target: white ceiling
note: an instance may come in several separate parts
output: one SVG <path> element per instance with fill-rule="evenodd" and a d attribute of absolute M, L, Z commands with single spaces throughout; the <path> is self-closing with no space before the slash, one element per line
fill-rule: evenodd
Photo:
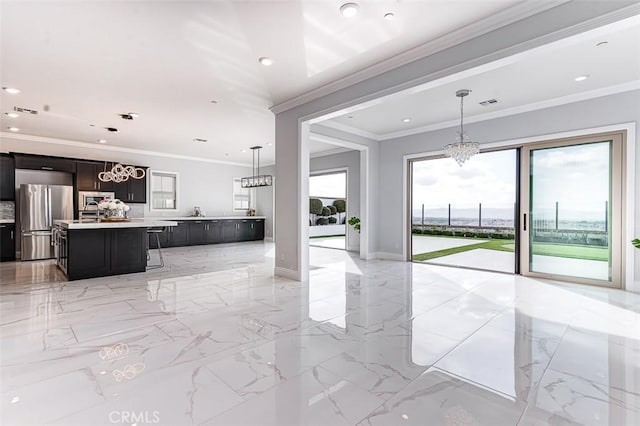
<path fill-rule="evenodd" d="M 19 95 L 1 94 L 2 112 L 7 112 L 17 106 L 39 110 L 40 114 L 10 119 L 3 115 L 0 119 L 2 130 L 15 125 L 24 134 L 96 143 L 97 139 L 107 139 L 109 145 L 175 154 L 249 163 L 252 153 L 241 151 L 257 144 L 265 146 L 262 156 L 264 162 L 274 161 L 274 146 L 274 119 L 269 107 L 322 86 L 460 28 L 496 17 L 496 13 L 522 6 L 521 0 L 469 1 L 360 1 L 360 14 L 348 20 L 339 14 L 340 1 L 268 1 L 240 2 L 227 0 L 206 2 L 156 1 L 105 1 L 65 2 L 3 1 L 0 21 L 1 85 L 22 89 Z M 134 121 L 124 121 L 116 114 L 136 111 L 141 116 Z M 256 59 L 268 55 L 276 61 L 272 67 L 263 67 Z M 385 12 L 394 12 L 397 18 L 391 22 L 382 18 Z M 120 133 L 112 134 L 103 130 L 107 126 L 119 127 Z M 207 144 L 192 142 L 193 138 L 209 139 Z"/>
<path fill-rule="evenodd" d="M 488 70 L 457 78 L 448 78 L 447 81 L 431 83 L 379 100 L 349 110 L 323 124 L 347 130 L 365 132 L 376 139 L 381 140 L 426 130 L 430 127 L 447 127 L 459 121 L 460 113 L 460 101 L 454 93 L 460 89 L 471 89 L 472 93 L 464 99 L 464 109 L 465 119 L 471 121 L 476 117 L 504 113 L 553 99 L 584 94 L 606 93 L 610 90 L 640 88 L 640 19 L 636 17 L 587 33 L 508 59 Z M 493 98 L 497 99 L 498 103 L 483 107 L 478 103 Z M 576 83 L 575 76 L 588 75 L 588 79 Z M 406 118 L 412 119 L 409 123 L 402 122 Z M 605 41 L 605 45 L 596 45 Z"/>

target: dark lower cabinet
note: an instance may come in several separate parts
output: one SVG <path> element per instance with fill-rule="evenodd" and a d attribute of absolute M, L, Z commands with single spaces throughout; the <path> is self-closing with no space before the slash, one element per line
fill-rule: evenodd
<path fill-rule="evenodd" d="M 89 278 L 145 271 L 147 262 L 146 252 L 147 244 L 147 228 L 121 228 L 119 229 L 103 229 L 69 230 L 67 234 L 67 245 L 68 255 L 67 275 L 70 280 Z"/>
<path fill-rule="evenodd" d="M 208 220 L 186 221 L 178 222 L 178 226 L 169 227 L 159 234 L 161 247 L 177 247 L 195 245 L 225 243 L 260 240 L 264 239 L 264 219 L 252 219 L 230 220 L 221 219 L 219 220 Z M 150 249 L 157 249 L 157 242 L 154 234 L 149 234 L 148 240 Z"/>
<path fill-rule="evenodd" d="M 238 221 L 232 220 L 226 220 L 228 221 L 223 221 L 221 233 L 221 242 L 226 243 L 239 241 L 238 234 L 239 225 Z"/>
<path fill-rule="evenodd" d="M 209 222 L 207 227 L 206 234 L 206 242 L 209 244 L 216 244 L 222 242 L 222 221 L 216 220 Z"/>
<path fill-rule="evenodd" d="M 188 224 L 189 232 L 189 238 L 188 236 L 189 245 L 196 245 L 203 244 L 207 243 L 207 223 L 202 221 L 193 221 Z"/>
<path fill-rule="evenodd" d="M 15 224 L 0 224 L 0 261 L 10 261 L 15 260 Z"/>
<path fill-rule="evenodd" d="M 185 246 L 189 245 L 189 224 L 186 222 L 178 222 L 178 226 L 170 227 L 169 246 Z"/>

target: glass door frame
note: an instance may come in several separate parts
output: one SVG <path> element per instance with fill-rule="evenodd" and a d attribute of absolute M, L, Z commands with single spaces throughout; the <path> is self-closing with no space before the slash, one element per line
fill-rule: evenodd
<path fill-rule="evenodd" d="M 626 208 L 625 187 L 626 165 L 624 161 L 625 141 L 625 132 L 616 132 L 589 135 L 571 138 L 542 141 L 523 145 L 521 149 L 520 186 L 520 213 L 519 228 L 520 242 L 519 246 L 520 264 L 520 274 L 525 276 L 583 284 L 616 288 L 620 289 L 624 288 L 624 273 L 625 269 L 623 247 L 625 234 L 624 229 Z M 609 222 L 610 228 L 611 258 L 611 281 L 591 279 L 531 271 L 530 264 L 530 244 L 531 214 L 530 209 L 531 183 L 530 179 L 531 171 L 531 152 L 540 149 L 562 147 L 600 142 L 611 141 L 611 198 L 609 208 L 611 215 Z"/>

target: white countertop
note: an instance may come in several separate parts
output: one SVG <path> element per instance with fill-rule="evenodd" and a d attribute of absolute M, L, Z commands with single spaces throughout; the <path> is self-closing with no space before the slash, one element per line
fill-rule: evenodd
<path fill-rule="evenodd" d="M 0 219 L 0 223 L 7 224 L 11 224 L 15 223 L 15 220 L 13 219 Z"/>
<path fill-rule="evenodd" d="M 256 219 L 266 219 L 266 216 L 242 216 L 211 216 L 197 217 L 193 216 L 173 217 L 145 217 L 145 219 L 150 220 L 171 220 L 176 221 L 199 220 L 233 220 Z"/>
<path fill-rule="evenodd" d="M 132 219 L 128 222 L 99 222 L 91 221 L 69 220 L 55 220 L 54 224 L 66 229 L 99 229 L 110 228 L 108 229 L 117 228 L 142 228 L 157 227 L 176 226 L 179 224 L 175 221 L 152 219 Z"/>

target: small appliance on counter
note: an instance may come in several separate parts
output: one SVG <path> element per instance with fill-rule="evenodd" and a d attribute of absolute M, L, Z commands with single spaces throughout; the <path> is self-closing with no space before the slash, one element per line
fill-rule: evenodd
<path fill-rule="evenodd" d="M 248 209 L 246 214 L 248 215 L 246 216 L 256 216 L 256 210 L 251 208 L 249 209 Z"/>
<path fill-rule="evenodd" d="M 194 211 L 192 215 L 194 217 L 205 217 L 206 215 L 201 209 L 200 207 L 196 206 L 194 207 Z"/>

